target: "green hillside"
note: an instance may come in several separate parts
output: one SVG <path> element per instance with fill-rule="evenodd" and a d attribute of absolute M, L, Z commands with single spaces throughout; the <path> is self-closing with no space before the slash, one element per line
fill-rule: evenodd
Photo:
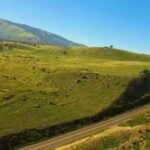
<path fill-rule="evenodd" d="M 32 27 L 31 27 L 27 25 L 15 23 L 11 22 L 6 20 L 0 19 L 0 39 L 3 40 L 12 41 L 16 41 L 35 44 L 41 44 L 54 45 L 67 47 L 70 46 L 84 46 L 80 44 L 75 43 L 62 37 L 52 33 L 45 31 Z"/>
<path fill-rule="evenodd" d="M 32 45 L 22 44 L 14 42 L 1 42 L 0 45 L 0 138 L 13 133 L 19 133 L 27 129 L 41 129 L 62 123 L 71 121 L 89 116 L 92 116 L 102 111 L 112 105 L 126 90 L 133 79 L 140 76 L 140 72 L 146 69 L 150 69 L 150 56 L 146 55 L 142 55 L 125 51 L 107 48 L 65 48 L 53 46 Z M 147 90 L 137 96 L 140 102 L 143 98 L 144 94 L 148 94 Z"/>

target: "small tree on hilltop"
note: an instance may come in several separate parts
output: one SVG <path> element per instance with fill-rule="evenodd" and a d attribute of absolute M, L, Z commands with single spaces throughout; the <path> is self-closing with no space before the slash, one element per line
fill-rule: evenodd
<path fill-rule="evenodd" d="M 113 49 L 115 47 L 112 45 L 110 45 L 110 48 Z"/>

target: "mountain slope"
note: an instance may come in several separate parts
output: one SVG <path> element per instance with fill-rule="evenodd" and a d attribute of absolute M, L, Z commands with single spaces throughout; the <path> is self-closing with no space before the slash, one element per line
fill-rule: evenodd
<path fill-rule="evenodd" d="M 84 46 L 79 44 L 78 44 L 64 38 L 55 34 L 49 32 L 43 31 L 43 30 L 28 26 L 29 25 L 25 25 L 11 22 L 6 20 L 0 19 L 0 39 L 3 40 L 9 40 L 22 42 L 33 43 L 38 44 L 36 43 L 42 44 L 53 45 L 69 47 L 74 46 Z"/>

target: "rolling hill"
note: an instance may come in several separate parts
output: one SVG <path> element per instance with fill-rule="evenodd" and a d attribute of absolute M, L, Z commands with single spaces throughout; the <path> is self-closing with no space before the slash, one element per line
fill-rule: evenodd
<path fill-rule="evenodd" d="M 32 27 L 31 27 L 27 25 L 15 23 L 11 22 L 6 20 L 0 19 L 0 40 L 16 41 L 28 43 L 40 44 L 53 45 L 68 47 L 77 46 L 83 46 L 83 45 L 73 42 L 55 34 L 48 32 Z"/>
<path fill-rule="evenodd" d="M 139 73 L 146 69 L 150 70 L 150 56 L 128 52 L 126 51 L 103 47 L 99 48 L 94 48 L 80 47 L 76 48 L 72 47 L 67 48 L 65 47 L 42 45 L 34 45 L 15 42 L 8 42 L 2 41 L 0 44 L 0 150 L 12 148 L 19 144 L 23 144 L 62 133 L 72 129 L 78 128 L 82 126 L 115 114 L 130 108 L 149 102 L 150 98 L 150 91 L 149 82 Z M 140 80 L 144 78 L 144 83 Z M 104 111 L 105 109 L 110 111 Z"/>

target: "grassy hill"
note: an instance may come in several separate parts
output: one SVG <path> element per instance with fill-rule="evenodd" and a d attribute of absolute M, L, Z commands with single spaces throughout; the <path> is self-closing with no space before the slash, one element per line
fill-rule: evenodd
<path fill-rule="evenodd" d="M 139 77 L 140 72 L 145 69 L 150 69 L 150 56 L 133 53 L 115 49 L 105 48 L 65 48 L 54 46 L 34 45 L 30 45 L 12 42 L 2 42 L 0 45 L 0 117 L 0 137 L 1 137 L 22 132 L 26 129 L 41 129 L 66 122 L 70 122 L 74 120 L 84 118 L 88 116 L 92 116 L 102 111 L 112 105 L 113 102 L 125 92 L 133 78 Z"/>
<path fill-rule="evenodd" d="M 3 40 L 12 41 L 16 41 L 28 43 L 37 44 L 45 44 L 49 45 L 66 46 L 64 47 L 73 46 L 84 46 L 76 43 L 66 39 L 60 36 L 43 30 L 28 26 L 29 25 L 20 24 L 11 22 L 6 20 L 0 19 L 0 39 Z"/>

